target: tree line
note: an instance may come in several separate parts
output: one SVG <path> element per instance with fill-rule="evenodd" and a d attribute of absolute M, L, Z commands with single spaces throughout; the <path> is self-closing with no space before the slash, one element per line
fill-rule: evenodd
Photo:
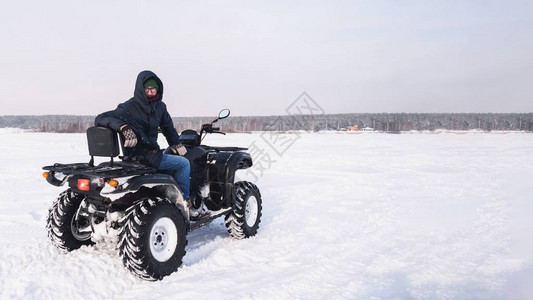
<path fill-rule="evenodd" d="M 216 124 L 225 132 L 280 131 L 300 130 L 309 131 L 334 130 L 345 130 L 349 127 L 356 125 L 360 128 L 369 127 L 379 131 L 394 133 L 398 133 L 402 131 L 431 131 L 439 129 L 456 130 L 468 130 L 477 129 L 485 131 L 508 130 L 533 131 L 533 113 L 351 113 L 349 114 L 340 114 L 264 116 L 236 116 L 221 120 Z M 94 125 L 94 116 L 54 115 L 43 115 L 39 116 L 31 115 L 21 116 L 0 116 L 0 128 L 11 127 L 44 132 L 53 132 L 66 133 L 85 132 L 87 128 Z M 177 130 L 194 129 L 199 130 L 201 125 L 212 121 L 213 117 L 177 117 L 172 119 Z"/>

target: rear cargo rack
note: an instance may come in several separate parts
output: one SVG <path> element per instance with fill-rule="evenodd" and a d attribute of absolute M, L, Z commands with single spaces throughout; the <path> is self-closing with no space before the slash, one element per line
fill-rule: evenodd
<path fill-rule="evenodd" d="M 132 163 L 116 162 L 112 164 L 109 161 L 96 166 L 92 166 L 88 163 L 81 163 L 63 164 L 57 163 L 52 166 L 46 166 L 42 169 L 54 172 L 59 172 L 65 174 L 93 176 L 110 177 L 118 177 L 131 176 L 156 173 L 157 169 L 140 164 Z"/>

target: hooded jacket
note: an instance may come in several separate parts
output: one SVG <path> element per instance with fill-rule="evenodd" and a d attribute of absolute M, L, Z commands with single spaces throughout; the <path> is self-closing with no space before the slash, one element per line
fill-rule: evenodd
<path fill-rule="evenodd" d="M 158 167 L 161 161 L 163 152 L 157 143 L 158 127 L 161 129 L 169 145 L 174 145 L 179 143 L 178 135 L 175 129 L 171 118 L 167 111 L 166 105 L 162 102 L 163 94 L 163 83 L 152 71 L 141 71 L 137 77 L 133 97 L 127 101 L 118 105 L 116 109 L 98 115 L 95 120 L 95 125 L 107 127 L 119 131 L 120 127 L 126 124 L 130 126 L 136 135 L 138 141 L 136 146 L 132 148 L 123 148 L 124 155 L 129 158 L 137 159 L 147 165 L 154 167 Z M 145 93 L 143 84 L 149 79 L 155 79 L 159 86 L 158 93 L 159 99 L 152 102 L 149 101 Z M 121 136 L 122 143 L 124 143 L 123 137 Z"/>

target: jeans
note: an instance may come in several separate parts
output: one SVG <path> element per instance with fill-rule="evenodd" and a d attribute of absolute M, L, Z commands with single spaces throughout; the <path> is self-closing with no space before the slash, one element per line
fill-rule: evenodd
<path fill-rule="evenodd" d="M 188 160 L 184 157 L 173 155 L 163 154 L 161 162 L 157 168 L 157 170 L 165 171 L 174 177 L 179 187 L 183 193 L 185 200 L 189 200 L 190 178 L 190 165 Z"/>

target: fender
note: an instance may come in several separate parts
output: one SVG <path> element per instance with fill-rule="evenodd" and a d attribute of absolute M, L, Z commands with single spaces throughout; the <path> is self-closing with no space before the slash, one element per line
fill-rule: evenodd
<path fill-rule="evenodd" d="M 228 159 L 226 163 L 227 169 L 228 182 L 229 182 L 233 183 L 235 174 L 236 171 L 240 169 L 246 169 L 252 166 L 253 164 L 252 159 L 249 153 L 245 152 L 234 152 Z"/>
<path fill-rule="evenodd" d="M 171 175 L 157 173 L 159 174 L 155 174 L 133 177 L 127 181 L 128 185 L 124 187 L 124 191 L 131 190 L 138 190 L 141 186 L 152 185 L 174 185 L 179 190 L 177 186 L 175 181 Z"/>
<path fill-rule="evenodd" d="M 233 193 L 233 186 L 235 178 L 235 172 L 240 169 L 245 169 L 250 167 L 253 165 L 251 157 L 249 153 L 237 151 L 238 152 L 220 152 L 215 154 L 216 162 L 212 166 L 212 171 L 216 173 L 217 180 L 216 181 L 224 183 L 222 186 L 219 186 L 219 191 L 223 198 L 222 201 L 225 205 L 225 207 L 230 207 Z M 211 189 L 217 190 L 215 187 Z"/>
<path fill-rule="evenodd" d="M 175 204 L 188 222 L 189 220 L 189 211 L 181 190 L 180 190 L 172 176 L 165 174 L 150 174 L 152 175 L 147 175 L 131 177 L 125 182 L 113 190 L 111 187 L 107 187 L 102 190 L 100 195 L 111 200 L 114 205 L 130 205 L 135 201 L 143 197 L 154 196 L 166 199 Z"/>

